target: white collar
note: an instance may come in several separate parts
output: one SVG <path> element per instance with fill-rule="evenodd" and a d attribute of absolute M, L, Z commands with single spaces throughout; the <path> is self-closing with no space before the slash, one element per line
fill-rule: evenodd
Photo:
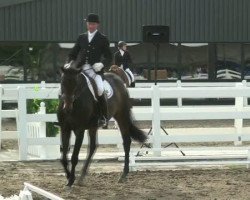
<path fill-rule="evenodd" d="M 95 30 L 95 31 L 91 33 L 88 31 L 88 39 L 90 43 L 91 41 L 95 35 L 98 30 Z"/>
<path fill-rule="evenodd" d="M 125 51 L 121 49 L 119 49 L 120 52 L 122 56 L 124 55 Z"/>

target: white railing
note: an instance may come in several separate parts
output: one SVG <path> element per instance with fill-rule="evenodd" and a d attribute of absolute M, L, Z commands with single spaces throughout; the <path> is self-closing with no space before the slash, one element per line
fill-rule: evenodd
<path fill-rule="evenodd" d="M 243 127 L 242 119 L 250 119 L 250 108 L 247 104 L 246 100 L 250 95 L 250 89 L 245 82 L 233 86 L 215 87 L 217 86 L 197 87 L 184 87 L 180 86 L 167 88 L 163 87 L 153 86 L 149 88 L 129 88 L 130 98 L 145 99 L 151 99 L 151 105 L 146 107 L 134 107 L 133 111 L 136 120 L 146 120 L 152 122 L 152 134 L 149 138 L 149 143 L 152 143 L 154 155 L 161 156 L 161 146 L 163 143 L 180 142 L 190 143 L 199 142 L 235 142 L 250 141 L 250 127 Z M 48 138 L 33 138 L 29 137 L 28 123 L 41 122 L 56 122 L 56 114 L 27 114 L 26 105 L 26 100 L 35 98 L 40 99 L 58 99 L 59 88 L 54 87 L 50 88 L 45 87 L 35 91 L 34 88 L 26 88 L 23 86 L 19 86 L 15 94 L 18 101 L 18 115 L 19 145 L 20 160 L 26 160 L 28 157 L 28 148 L 34 145 L 49 146 L 60 145 L 60 139 L 56 137 Z M 210 120 L 221 119 L 232 119 L 236 122 L 234 127 L 218 128 L 191 128 L 193 129 L 182 128 L 168 129 L 168 136 L 161 129 L 161 122 L 167 120 L 201 120 L 203 119 Z M 160 106 L 160 99 L 178 99 L 182 100 L 182 98 L 236 98 L 235 105 L 191 106 L 182 106 L 182 103 L 175 106 Z M 117 130 L 103 130 L 104 134 L 99 134 L 98 141 L 99 144 L 122 144 L 120 134 L 117 134 Z M 1 99 L 7 98 L 5 92 Z M 74 138 L 70 141 L 74 144 Z M 87 140 L 84 140 L 84 144 L 87 144 Z M 243 149 L 250 149 L 247 147 Z"/>
<path fill-rule="evenodd" d="M 31 145 L 33 146 L 28 146 L 28 154 L 34 157 L 36 157 L 44 159 L 52 159 L 59 158 L 60 154 L 59 147 L 59 145 L 54 146 L 40 145 Z M 28 133 L 27 131 L 28 137 L 29 138 L 35 138 L 37 139 L 42 138 L 46 138 L 46 122 L 28 122 L 27 125 Z M 46 109 L 45 104 L 46 103 L 42 102 L 40 104 L 39 112 L 36 113 L 36 115 L 46 114 Z"/>
<path fill-rule="evenodd" d="M 46 199 L 55 200 L 63 200 L 63 198 L 61 198 L 56 195 L 42 189 L 31 184 L 24 182 L 24 188 L 21 192 L 20 190 L 19 199 L 22 200 L 33 200 L 31 191 L 32 192 L 36 193 L 44 197 L 46 197 Z"/>

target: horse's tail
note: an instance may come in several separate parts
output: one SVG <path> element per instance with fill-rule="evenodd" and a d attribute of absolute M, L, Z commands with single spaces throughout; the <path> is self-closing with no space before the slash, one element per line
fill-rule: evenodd
<path fill-rule="evenodd" d="M 132 120 L 133 119 L 130 119 L 129 128 L 130 137 L 135 140 L 141 143 L 143 143 L 147 140 L 147 136 L 143 131 L 136 127 Z"/>

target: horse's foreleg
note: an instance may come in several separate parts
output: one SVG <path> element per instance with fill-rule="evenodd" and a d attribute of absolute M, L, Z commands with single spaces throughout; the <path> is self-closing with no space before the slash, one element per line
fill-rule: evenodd
<path fill-rule="evenodd" d="M 69 177 L 67 186 L 72 186 L 75 180 L 75 168 L 78 162 L 78 157 L 79 153 L 82 143 L 84 136 L 84 131 L 82 132 L 76 132 L 75 135 L 76 135 L 74 148 L 71 159 L 72 166 L 71 169 L 70 177 Z"/>
<path fill-rule="evenodd" d="M 89 141 L 90 145 L 89 146 L 89 150 L 86 161 L 81 173 L 81 176 L 80 176 L 78 184 L 81 185 L 85 176 L 86 176 L 90 163 L 92 157 L 95 152 L 95 151 L 97 147 L 96 140 L 97 129 L 96 127 L 94 128 L 90 128 L 89 131 Z"/>
<path fill-rule="evenodd" d="M 61 162 L 64 168 L 66 175 L 66 176 L 68 180 L 70 176 L 70 172 L 68 168 L 68 162 L 67 155 L 69 151 L 69 147 L 70 135 L 71 134 L 70 130 L 66 130 L 64 128 L 61 132 L 61 149 L 60 147 L 61 153 Z"/>

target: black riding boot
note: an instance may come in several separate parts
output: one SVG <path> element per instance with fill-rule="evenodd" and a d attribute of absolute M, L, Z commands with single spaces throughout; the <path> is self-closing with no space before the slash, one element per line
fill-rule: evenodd
<path fill-rule="evenodd" d="M 131 83 L 130 87 L 134 88 L 135 86 L 135 81 Z"/>
<path fill-rule="evenodd" d="M 100 110 L 101 115 L 98 121 L 98 126 L 107 127 L 108 119 L 108 115 L 107 102 L 104 94 L 103 94 L 99 97 L 98 98 L 98 102 Z"/>

